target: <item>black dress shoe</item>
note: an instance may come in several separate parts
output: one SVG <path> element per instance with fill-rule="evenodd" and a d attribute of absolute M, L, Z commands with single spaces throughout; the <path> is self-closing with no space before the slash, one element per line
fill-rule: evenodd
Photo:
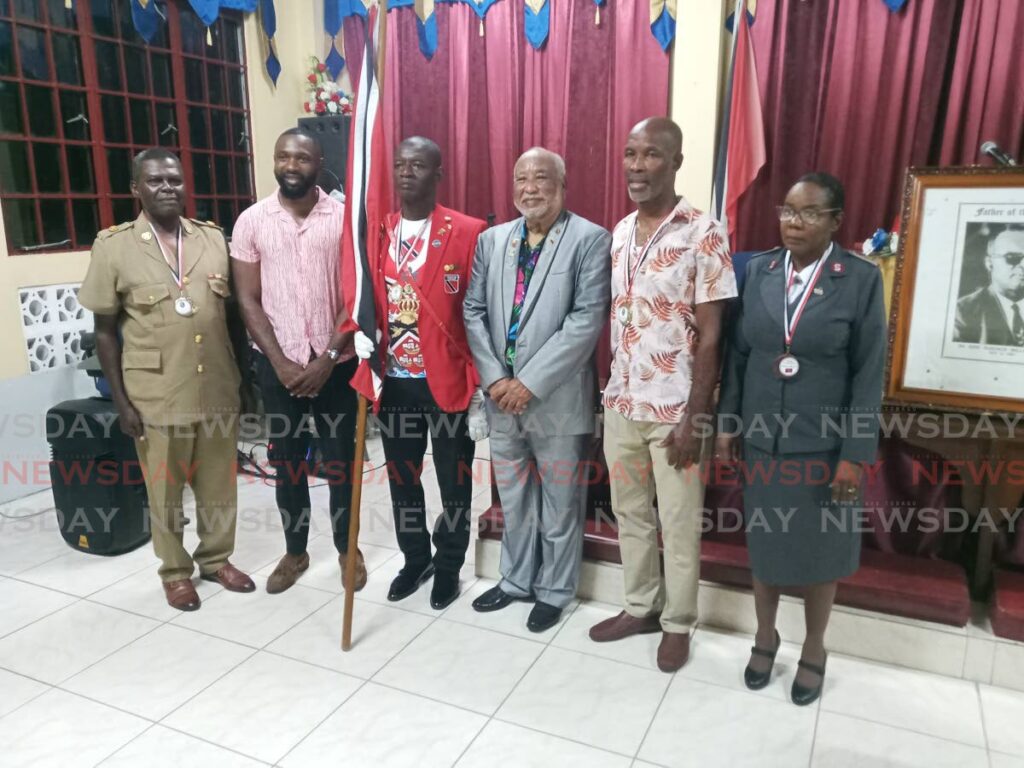
<path fill-rule="evenodd" d="M 499 586 L 494 586 L 475 599 L 472 604 L 472 608 L 478 612 L 490 612 L 502 609 L 514 602 L 515 598 L 501 590 Z"/>
<path fill-rule="evenodd" d="M 388 600 L 393 602 L 402 600 L 416 592 L 420 585 L 429 579 L 434 575 L 434 565 L 430 563 L 422 568 L 415 568 L 403 567 L 391 583 L 387 597 Z"/>
<path fill-rule="evenodd" d="M 744 681 L 747 688 L 751 690 L 760 690 L 767 686 L 770 681 L 772 670 L 777 653 L 781 645 L 781 639 L 776 629 L 775 634 L 776 641 L 774 650 L 769 650 L 761 648 L 755 645 L 751 649 L 752 655 L 758 655 L 769 659 L 769 665 L 767 670 L 763 671 L 756 671 L 748 664 L 744 671 Z"/>
<path fill-rule="evenodd" d="M 795 679 L 791 689 L 791 695 L 793 703 L 800 706 L 805 706 L 810 704 L 819 698 L 822 691 L 827 660 L 827 653 L 821 666 L 807 662 L 802 659 L 798 661 L 798 666 L 816 674 L 820 677 L 817 685 L 813 687 L 807 687 L 797 684 Z"/>
<path fill-rule="evenodd" d="M 452 603 L 460 595 L 459 582 L 459 576 L 457 572 L 439 571 L 435 573 L 431 592 L 430 605 L 436 610 L 442 610 Z"/>
<path fill-rule="evenodd" d="M 559 621 L 563 610 L 540 601 L 537 601 L 530 613 L 527 622 L 527 628 L 532 632 L 538 633 L 543 632 L 556 625 Z"/>

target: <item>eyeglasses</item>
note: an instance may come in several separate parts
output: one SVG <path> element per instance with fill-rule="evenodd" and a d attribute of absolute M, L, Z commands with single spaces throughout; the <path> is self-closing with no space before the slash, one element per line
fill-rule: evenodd
<path fill-rule="evenodd" d="M 1018 252 L 1001 253 L 992 254 L 992 258 L 999 258 L 1006 262 L 1010 267 L 1014 267 L 1020 264 L 1024 259 L 1024 253 Z"/>
<path fill-rule="evenodd" d="M 819 222 L 825 214 L 838 212 L 843 209 L 836 208 L 822 209 L 813 207 L 797 210 L 789 206 L 784 205 L 782 206 L 776 206 L 778 217 L 781 222 L 787 223 L 799 221 L 804 224 L 813 226 Z"/>

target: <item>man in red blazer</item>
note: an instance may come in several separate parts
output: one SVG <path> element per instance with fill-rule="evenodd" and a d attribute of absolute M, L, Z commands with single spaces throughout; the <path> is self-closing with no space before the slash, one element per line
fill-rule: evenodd
<path fill-rule="evenodd" d="M 388 600 L 399 601 L 411 595 L 432 576 L 431 606 L 440 611 L 459 595 L 459 575 L 469 543 L 474 443 L 488 434 L 477 374 L 467 342 L 463 320 L 463 305 L 478 235 L 486 228 L 486 223 L 436 204 L 436 189 L 442 174 L 440 148 L 431 140 L 415 136 L 402 142 L 397 149 L 393 173 L 402 208 L 386 218 L 384 255 L 374 280 L 378 316 L 382 321 L 379 346 L 359 332 L 355 337 L 356 353 L 363 359 L 379 353 L 384 363 L 385 375 L 379 417 L 389 480 L 397 538 L 406 562 L 390 586 Z M 420 477 L 429 434 L 443 510 L 433 530 L 433 556 Z"/>

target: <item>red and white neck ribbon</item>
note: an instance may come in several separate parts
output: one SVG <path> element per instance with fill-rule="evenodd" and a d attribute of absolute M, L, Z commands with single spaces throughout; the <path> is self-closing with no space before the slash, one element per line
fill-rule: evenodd
<path fill-rule="evenodd" d="M 811 296 L 829 256 L 828 252 L 818 260 L 804 290 L 800 295 L 791 319 L 789 312 L 789 293 L 797 272 L 791 262 L 791 255 L 787 252 L 785 259 L 786 289 L 784 293 L 784 316 L 785 346 L 788 353 L 791 346 L 795 331 L 805 308 Z"/>
<path fill-rule="evenodd" d="M 405 266 L 418 255 L 425 241 L 425 236 L 433 216 L 428 216 L 421 225 L 419 230 L 411 241 L 407 244 L 402 238 L 402 230 L 403 218 L 399 219 L 394 238 L 397 243 L 397 251 L 394 257 L 396 271 L 401 275 Z"/>

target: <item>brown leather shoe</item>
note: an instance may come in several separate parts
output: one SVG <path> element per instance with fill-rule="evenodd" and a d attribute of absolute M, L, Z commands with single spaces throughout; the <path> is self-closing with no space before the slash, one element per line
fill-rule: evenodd
<path fill-rule="evenodd" d="M 653 633 L 661 630 L 659 617 L 655 615 L 638 618 L 623 611 L 616 616 L 602 621 L 592 627 L 589 632 L 589 636 L 592 641 L 599 643 L 617 641 L 635 635 Z"/>
<path fill-rule="evenodd" d="M 162 583 L 168 605 L 180 611 L 195 611 L 201 607 L 201 601 L 190 578 Z"/>
<path fill-rule="evenodd" d="M 657 653 L 657 663 L 660 670 L 669 673 L 677 671 L 684 666 L 688 659 L 690 642 L 690 635 L 686 633 L 678 633 L 664 632 Z"/>
<path fill-rule="evenodd" d="M 366 585 L 368 576 L 363 555 L 357 548 L 357 558 L 355 570 L 355 591 L 361 591 Z M 338 559 L 341 572 L 342 586 L 347 590 L 348 586 L 345 582 L 345 577 L 347 553 L 340 553 Z"/>
<path fill-rule="evenodd" d="M 229 563 L 228 563 L 212 574 L 207 574 L 201 575 L 202 579 L 218 583 L 227 591 L 246 593 L 255 591 L 255 585 L 251 578 L 239 570 Z"/>
<path fill-rule="evenodd" d="M 285 591 L 295 584 L 301 574 L 308 569 L 310 560 L 308 554 L 304 552 L 300 555 L 285 554 L 281 559 L 268 579 L 266 587 L 266 591 L 271 594 L 277 594 Z"/>

